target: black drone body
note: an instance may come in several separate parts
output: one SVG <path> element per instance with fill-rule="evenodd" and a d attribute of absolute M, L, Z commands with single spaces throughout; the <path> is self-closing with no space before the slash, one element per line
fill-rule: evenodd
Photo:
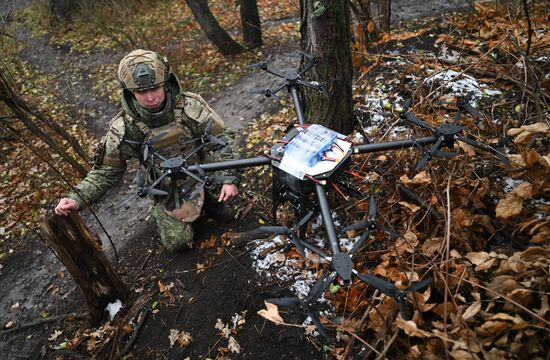
<path fill-rule="evenodd" d="M 160 164 L 163 174 L 148 188 L 141 187 L 142 192 L 150 192 L 164 177 L 178 174 L 192 177 L 203 185 L 215 177 L 209 178 L 205 173 L 222 170 L 270 165 L 273 173 L 272 199 L 273 205 L 273 222 L 276 223 L 276 208 L 281 203 L 287 201 L 293 205 L 296 224 L 290 229 L 281 225 L 263 226 L 263 230 L 287 235 L 300 254 L 304 255 L 306 248 L 330 263 L 331 270 L 318 279 L 305 299 L 292 298 L 271 299 L 267 302 L 282 306 L 302 307 L 310 315 L 320 334 L 328 336 L 320 320 L 314 305 L 331 283 L 337 282 L 341 285 L 350 285 L 355 278 L 367 283 L 395 300 L 399 304 L 401 316 L 407 320 L 407 294 L 416 291 L 422 291 L 433 282 L 431 278 L 426 278 L 401 291 L 392 283 L 382 278 L 366 273 L 362 273 L 354 268 L 353 257 L 362 246 L 371 233 L 379 228 L 385 229 L 376 222 L 376 198 L 372 196 L 369 202 L 369 213 L 366 220 L 342 228 L 339 233 L 344 233 L 349 230 L 365 230 L 351 250 L 345 254 L 341 249 L 326 193 L 344 170 L 354 154 L 360 154 L 432 145 L 431 149 L 427 151 L 417 165 L 416 170 L 422 169 L 432 157 L 451 157 L 457 154 L 440 151 L 441 146 L 451 147 L 457 139 L 494 154 L 504 162 L 508 161 L 504 154 L 493 148 L 460 135 L 465 130 L 456 123 L 464 111 L 476 116 L 480 114 L 469 103 L 470 97 L 459 103 L 459 109 L 450 123 L 435 128 L 408 111 L 401 113 L 402 118 L 431 132 L 432 136 L 379 143 L 356 145 L 351 143 L 341 151 L 337 159 L 328 158 L 321 153 L 319 162 L 328 161 L 332 163 L 326 170 L 312 174 L 305 173 L 298 176 L 284 166 L 289 146 L 300 136 L 300 132 L 312 125 L 305 124 L 299 97 L 299 87 L 307 87 L 326 94 L 325 86 L 318 82 L 301 79 L 301 75 L 313 67 L 317 62 L 315 57 L 302 53 L 308 61 L 301 71 L 291 71 L 285 75 L 269 67 L 268 60 L 252 65 L 285 81 L 274 90 L 266 89 L 254 92 L 269 97 L 276 97 L 279 91 L 286 89 L 292 97 L 297 116 L 298 124 L 272 147 L 270 153 L 265 156 L 213 163 L 187 165 L 187 161 L 196 151 L 185 157 L 166 159 Z M 308 222 L 317 214 L 321 214 L 328 241 L 328 249 L 322 249 L 308 242 L 305 236 L 305 230 Z M 210 139 L 207 133 L 202 139 L 201 147 Z M 338 141 L 348 141 L 341 134 Z M 143 147 L 151 146 L 152 139 Z"/>

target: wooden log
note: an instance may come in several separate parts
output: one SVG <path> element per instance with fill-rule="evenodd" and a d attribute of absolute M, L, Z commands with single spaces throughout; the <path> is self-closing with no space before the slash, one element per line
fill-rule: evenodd
<path fill-rule="evenodd" d="M 118 299 L 123 303 L 128 297 L 129 291 L 125 285 L 119 278 L 113 269 L 102 250 L 100 242 L 85 225 L 77 213 L 71 213 L 70 217 L 55 215 L 41 224 L 41 231 L 47 242 L 74 279 L 86 301 L 93 326 L 98 325 L 105 315 L 105 307 Z"/>

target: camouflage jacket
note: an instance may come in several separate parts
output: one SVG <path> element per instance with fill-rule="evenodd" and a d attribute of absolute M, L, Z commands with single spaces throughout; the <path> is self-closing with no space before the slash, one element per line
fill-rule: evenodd
<path fill-rule="evenodd" d="M 131 116 L 122 109 L 111 121 L 107 132 L 98 146 L 94 160 L 94 167 L 80 183 L 75 187 L 76 191 L 71 192 L 68 197 L 79 202 L 81 209 L 83 203 L 92 204 L 113 185 L 120 180 L 126 169 L 126 161 L 132 158 L 137 158 L 143 168 L 151 168 L 151 164 L 143 160 L 143 147 L 135 142 L 142 143 L 152 136 L 150 131 L 170 124 L 157 124 L 139 120 Z M 190 138 L 197 138 L 201 136 L 209 122 L 214 122 L 212 133 L 227 144 L 223 147 L 209 142 L 206 147 L 199 154 L 198 163 L 214 162 L 232 160 L 237 152 L 235 147 L 234 134 L 231 130 L 225 127 L 222 120 L 199 95 L 193 93 L 185 92 L 179 98 L 173 111 L 172 123 L 182 123 L 180 127 L 185 129 Z M 235 176 L 235 180 L 226 182 L 238 185 L 240 172 L 234 169 L 217 172 L 217 174 Z"/>

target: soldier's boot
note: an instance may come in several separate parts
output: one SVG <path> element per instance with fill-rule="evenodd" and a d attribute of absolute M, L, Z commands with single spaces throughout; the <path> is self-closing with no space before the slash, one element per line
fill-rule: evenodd
<path fill-rule="evenodd" d="M 205 198 L 203 207 L 208 217 L 211 218 L 217 222 L 223 224 L 227 223 L 235 219 L 236 212 L 230 206 L 223 202 L 218 202 L 216 197 L 215 197 L 207 191 L 205 193 Z"/>

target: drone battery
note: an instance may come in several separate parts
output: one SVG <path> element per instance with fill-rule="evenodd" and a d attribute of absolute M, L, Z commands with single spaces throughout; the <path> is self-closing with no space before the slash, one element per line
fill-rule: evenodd
<path fill-rule="evenodd" d="M 285 150 L 285 157 L 290 157 L 296 164 L 303 164 L 308 167 L 312 167 L 321 160 L 323 153 L 330 148 L 334 141 L 338 138 L 339 134 L 336 132 L 317 124 L 313 124 L 301 131 L 290 141 Z"/>

